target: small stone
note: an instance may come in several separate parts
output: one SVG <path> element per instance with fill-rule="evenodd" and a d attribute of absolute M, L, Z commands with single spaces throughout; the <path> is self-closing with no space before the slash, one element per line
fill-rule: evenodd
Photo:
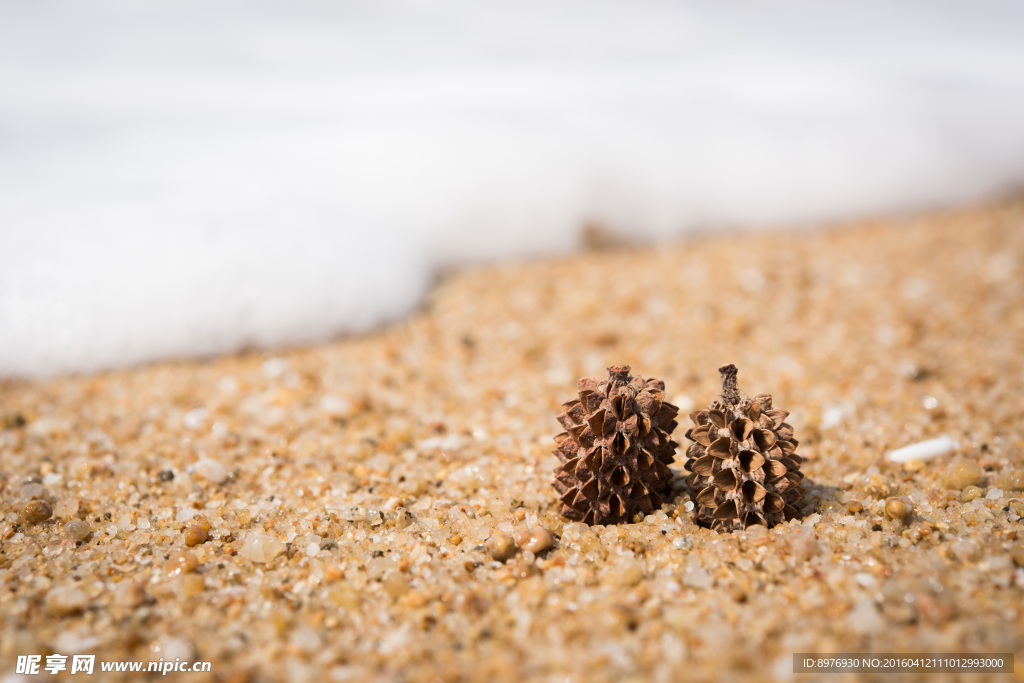
<path fill-rule="evenodd" d="M 397 572 L 392 572 L 385 576 L 382 583 L 385 592 L 393 598 L 397 598 L 402 596 L 409 590 L 410 586 L 409 579 L 402 574 Z"/>
<path fill-rule="evenodd" d="M 899 521 L 905 524 L 909 521 L 913 514 L 914 509 L 912 503 L 907 499 L 903 497 L 891 497 L 886 500 L 885 507 L 885 515 L 890 519 Z"/>
<path fill-rule="evenodd" d="M 68 522 L 64 527 L 64 532 L 67 538 L 76 542 L 83 541 L 91 535 L 92 531 L 88 523 L 76 519 Z"/>
<path fill-rule="evenodd" d="M 998 500 L 1004 497 L 1004 493 L 1001 489 L 997 488 L 992 488 L 988 490 L 986 495 L 986 499 L 993 500 Z"/>
<path fill-rule="evenodd" d="M 22 516 L 26 523 L 31 524 L 38 524 L 52 517 L 52 508 L 49 503 L 44 500 L 31 500 L 22 507 L 21 512 Z"/>
<path fill-rule="evenodd" d="M 683 575 L 683 585 L 688 587 L 704 589 L 712 587 L 715 581 L 714 577 L 705 569 L 691 566 L 687 568 Z"/>
<path fill-rule="evenodd" d="M 199 544 L 204 543 L 208 540 L 208 533 L 200 526 L 195 524 L 191 524 L 184 530 L 184 539 L 185 543 L 189 548 Z"/>
<path fill-rule="evenodd" d="M 554 546 L 554 540 L 551 534 L 544 527 L 534 527 L 532 528 L 518 532 L 515 536 L 515 541 L 517 546 L 524 551 L 528 551 L 537 554 Z"/>
<path fill-rule="evenodd" d="M 863 511 L 863 506 L 861 502 L 854 500 L 848 501 L 845 505 L 848 511 L 855 514 Z"/>
<path fill-rule="evenodd" d="M 917 459 L 913 459 L 907 461 L 903 463 L 903 467 L 904 471 L 911 472 L 917 472 L 923 469 L 925 465 L 924 461 Z"/>
<path fill-rule="evenodd" d="M 22 486 L 19 492 L 19 496 L 21 500 L 26 501 L 37 499 L 47 501 L 51 500 L 51 496 L 48 490 L 43 486 L 36 482 L 31 482 Z"/>
<path fill-rule="evenodd" d="M 967 503 L 983 496 L 984 494 L 980 487 L 972 485 L 964 488 L 959 497 L 960 502 Z"/>
<path fill-rule="evenodd" d="M 50 611 L 59 615 L 71 615 L 82 611 L 88 606 L 89 600 L 85 592 L 73 585 L 53 587 L 46 595 L 46 604 Z"/>
<path fill-rule="evenodd" d="M 202 458 L 196 462 L 194 469 L 195 473 L 212 483 L 219 484 L 223 482 L 227 479 L 229 474 L 227 468 L 217 460 L 206 458 Z"/>
<path fill-rule="evenodd" d="M 516 551 L 516 546 L 512 538 L 508 535 L 502 532 L 497 532 L 486 541 L 485 548 L 492 558 L 500 562 L 504 562 L 513 557 Z"/>
<path fill-rule="evenodd" d="M 178 579 L 178 590 L 183 597 L 192 597 L 200 594 L 205 588 L 205 580 L 203 576 L 196 574 L 187 574 Z"/>
<path fill-rule="evenodd" d="M 867 493 L 878 499 L 883 499 L 889 497 L 892 492 L 891 486 L 888 480 L 883 475 L 875 474 L 870 477 L 865 489 Z"/>
<path fill-rule="evenodd" d="M 286 544 L 282 541 L 266 534 L 250 533 L 247 537 L 240 553 L 243 557 L 253 562 L 260 563 L 268 563 L 278 556 L 286 551 Z"/>
<path fill-rule="evenodd" d="M 138 582 L 127 581 L 119 584 L 115 590 L 114 597 L 114 604 L 123 607 L 134 608 L 142 604 L 146 601 L 147 597 L 144 585 Z"/>
<path fill-rule="evenodd" d="M 189 551 L 175 550 L 170 555 L 168 560 L 165 565 L 165 569 L 166 575 L 170 578 L 194 571 L 198 564 L 195 554 Z"/>
<path fill-rule="evenodd" d="M 321 549 L 319 544 L 315 542 L 310 542 L 306 548 L 305 551 L 306 556 L 311 557 L 316 557 L 320 553 Z"/>
<path fill-rule="evenodd" d="M 982 549 L 975 541 L 968 539 L 958 539 L 951 544 L 950 551 L 955 558 L 963 562 L 976 562 L 982 558 Z"/>
<path fill-rule="evenodd" d="M 1011 471 L 1005 471 L 996 477 L 994 481 L 995 485 L 1005 490 L 1016 491 L 1024 490 L 1024 470 L 1013 470 Z"/>
<path fill-rule="evenodd" d="M 461 544 L 463 540 L 461 536 L 457 534 L 450 537 L 449 541 L 452 545 L 457 546 Z"/>
<path fill-rule="evenodd" d="M 789 535 L 786 539 L 785 545 L 788 550 L 789 554 L 799 561 L 806 561 L 820 553 L 820 545 L 809 533 L 798 532 Z"/>
<path fill-rule="evenodd" d="M 885 621 L 879 613 L 878 609 L 874 601 L 867 598 L 858 601 L 854 607 L 847 615 L 846 619 L 849 626 L 855 633 L 862 635 L 867 635 L 880 632 L 885 628 Z"/>
<path fill-rule="evenodd" d="M 80 503 L 78 499 L 74 498 L 64 498 L 57 503 L 54 507 L 54 516 L 61 518 L 70 518 L 76 516 L 80 507 Z"/>
<path fill-rule="evenodd" d="M 174 472 L 171 470 L 160 470 L 157 475 L 159 481 L 164 482 L 169 482 L 173 480 L 175 476 Z"/>
<path fill-rule="evenodd" d="M 964 458 L 957 458 L 949 464 L 942 476 L 942 483 L 947 488 L 960 490 L 972 485 L 978 485 L 984 476 L 984 472 L 980 466 L 972 460 Z"/>
<path fill-rule="evenodd" d="M 635 585 L 642 580 L 644 573 L 643 569 L 635 559 L 629 558 L 623 558 L 609 569 L 609 577 L 613 583 L 623 587 L 630 587 Z"/>

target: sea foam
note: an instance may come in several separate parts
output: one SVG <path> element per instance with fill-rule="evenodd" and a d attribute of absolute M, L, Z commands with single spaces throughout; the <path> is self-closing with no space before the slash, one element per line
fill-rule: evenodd
<path fill-rule="evenodd" d="M 84 3 L 39 0 L 0 6 L 0 374 L 39 375 L 323 339 L 399 319 L 415 307 L 440 271 L 467 263 L 562 253 L 578 248 L 581 225 L 595 223 L 632 240 L 668 240 L 690 231 L 822 223 L 869 214 L 952 205 L 1010 191 L 1024 179 L 1024 4 L 979 1 L 937 2 L 557 2 L 264 2 Z"/>

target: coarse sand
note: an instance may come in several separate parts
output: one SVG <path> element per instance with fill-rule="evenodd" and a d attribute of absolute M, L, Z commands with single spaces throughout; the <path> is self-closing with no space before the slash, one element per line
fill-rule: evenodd
<path fill-rule="evenodd" d="M 1013 652 L 1024 653 L 1024 545 L 1019 537 L 1024 509 L 1024 199 L 957 211 L 851 224 L 817 232 L 783 231 L 697 238 L 665 247 L 592 251 L 558 259 L 480 267 L 448 275 L 416 316 L 376 333 L 312 347 L 157 364 L 88 376 L 0 381 L 0 680 L 14 673 L 16 656 L 89 653 L 101 660 L 209 661 L 212 671 L 167 676 L 190 681 L 522 681 L 822 680 L 828 676 L 793 674 L 793 652 Z M 603 375 L 615 363 L 666 382 L 666 397 L 681 408 L 674 490 L 662 509 L 632 524 L 590 527 L 558 517 L 559 503 L 551 484 L 559 404 L 574 397 L 578 377 Z M 806 476 L 798 520 L 721 535 L 695 525 L 691 491 L 683 484 L 688 414 L 719 394 L 718 366 L 736 363 L 741 391 L 772 394 L 775 406 L 789 410 Z M 888 450 L 947 434 L 960 448 L 926 461 L 888 462 Z M 486 541 L 537 525 L 551 531 L 555 546 L 535 553 Z M 918 675 L 863 675 L 842 680 L 922 680 Z M 147 674 L 96 673 L 100 680 L 147 680 Z M 981 680 L 985 675 L 944 674 L 939 680 Z"/>

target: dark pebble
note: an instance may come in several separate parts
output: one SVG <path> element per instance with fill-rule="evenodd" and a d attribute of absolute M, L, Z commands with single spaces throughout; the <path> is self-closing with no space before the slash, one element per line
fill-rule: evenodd
<path fill-rule="evenodd" d="M 163 470 L 158 472 L 158 479 L 163 482 L 168 482 L 174 480 L 174 472 L 170 470 Z"/>

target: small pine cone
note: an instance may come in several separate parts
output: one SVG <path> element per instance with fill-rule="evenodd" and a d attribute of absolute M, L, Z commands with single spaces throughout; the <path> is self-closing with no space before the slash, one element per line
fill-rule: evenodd
<path fill-rule="evenodd" d="M 690 417 L 696 426 L 686 432 L 686 437 L 695 443 L 689 447 L 685 466 L 691 473 L 685 481 L 696 492 L 697 521 L 719 531 L 731 531 L 758 524 L 770 527 L 799 515 L 793 506 L 802 496 L 800 465 L 803 461 L 795 452 L 798 442 L 793 436 L 793 428 L 783 420 L 789 415 L 788 411 L 773 409 L 771 395 L 759 395 L 751 399 L 741 396 L 737 387 L 735 365 L 728 365 L 719 369 L 723 382 L 722 399 L 713 403 L 708 409 L 692 413 Z"/>
<path fill-rule="evenodd" d="M 556 469 L 553 485 L 564 503 L 561 513 L 565 518 L 601 525 L 631 522 L 637 512 L 649 513 L 660 508 L 673 476 L 667 465 L 673 462 L 677 443 L 669 438 L 677 424 L 678 408 L 664 400 L 664 384 L 661 380 L 630 377 L 630 366 L 612 366 L 607 378 L 583 378 L 578 381 L 579 398 L 566 403 L 558 419 L 566 431 L 556 436 L 557 447 L 554 453 L 564 464 Z"/>

